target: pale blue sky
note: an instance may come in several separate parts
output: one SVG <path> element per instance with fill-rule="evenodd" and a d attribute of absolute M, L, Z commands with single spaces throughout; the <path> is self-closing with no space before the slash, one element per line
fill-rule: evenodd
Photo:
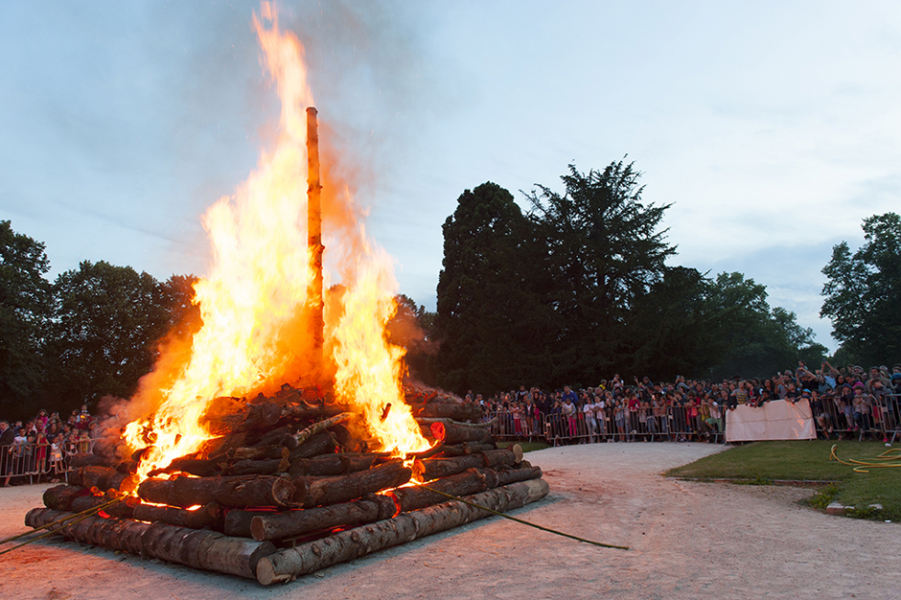
<path fill-rule="evenodd" d="M 283 2 L 283 23 L 298 32 L 307 49 L 320 116 L 334 125 L 352 161 L 372 175 L 357 197 L 371 207 L 370 232 L 396 259 L 401 291 L 432 308 L 443 253 L 441 227 L 462 192 L 490 180 L 510 190 L 525 208 L 520 192 L 540 183 L 560 190 L 559 177 L 573 161 L 580 170 L 600 168 L 627 155 L 643 173 L 647 202 L 673 203 L 663 222 L 680 253 L 672 262 L 710 272 L 740 271 L 768 287 L 770 304 L 787 307 L 831 349 L 830 323 L 818 319 L 823 268 L 839 240 L 860 244 L 862 218 L 901 207 L 901 6 L 895 2 L 393 2 L 360 2 Z M 276 99 L 266 85 L 250 20 L 256 2 L 29 2 L 13 0 L 0 4 L 0 218 L 12 220 L 13 228 L 46 243 L 54 275 L 86 259 L 132 266 L 162 279 L 174 273 L 205 274 L 209 250 L 199 220 L 206 207 L 248 177 L 275 119 Z"/>

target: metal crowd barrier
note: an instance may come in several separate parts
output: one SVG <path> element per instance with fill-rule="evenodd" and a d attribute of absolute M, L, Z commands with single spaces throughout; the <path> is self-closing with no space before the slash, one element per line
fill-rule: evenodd
<path fill-rule="evenodd" d="M 67 443 L 60 451 L 59 460 L 55 460 L 50 442 L 13 444 L 0 447 L 0 483 L 5 485 L 17 478 L 28 478 L 28 484 L 35 483 L 35 481 L 58 479 L 64 481 L 68 481 L 68 474 L 73 470 L 68 464 L 66 459 L 69 455 L 79 452 L 92 452 L 95 440 L 79 440 Z"/>
<path fill-rule="evenodd" d="M 582 443 L 640 441 L 695 441 L 706 440 L 718 442 L 724 439 L 724 419 L 708 421 L 709 415 L 702 414 L 688 415 L 684 406 L 666 407 L 662 414 L 643 414 L 639 411 L 631 411 L 608 407 L 601 410 L 595 410 L 593 415 L 580 412 L 570 416 L 559 413 L 553 413 L 545 416 L 543 429 L 546 441 L 554 446 L 563 444 Z"/>
<path fill-rule="evenodd" d="M 495 411 L 487 413 L 484 421 L 492 423 L 488 429 L 495 438 L 503 441 L 518 440 L 534 441 L 543 437 L 543 429 L 542 425 L 544 417 L 543 413 L 536 411 L 530 414 L 510 411 Z"/>
<path fill-rule="evenodd" d="M 901 394 L 884 394 L 874 402 L 869 414 L 854 413 L 853 402 L 848 402 L 839 396 L 831 398 L 820 397 L 821 405 L 813 407 L 814 419 L 816 424 L 818 436 L 828 439 L 834 436 L 841 438 L 862 440 L 866 437 L 893 443 L 901 437 L 901 412 L 899 408 Z"/>

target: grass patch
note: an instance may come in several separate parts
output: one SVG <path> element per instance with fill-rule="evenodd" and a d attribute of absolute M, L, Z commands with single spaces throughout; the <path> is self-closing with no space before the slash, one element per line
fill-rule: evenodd
<path fill-rule="evenodd" d="M 547 443 L 543 442 L 533 442 L 522 441 L 518 442 L 497 442 L 497 448 L 506 448 L 513 445 L 518 444 L 520 445 L 524 453 L 538 450 L 542 450 L 551 446 Z"/>
<path fill-rule="evenodd" d="M 842 460 L 854 459 L 865 462 L 880 462 L 875 459 L 888 449 L 880 442 L 832 441 L 816 440 L 815 441 L 757 442 L 736 447 L 669 471 L 665 474 L 674 477 L 707 479 L 738 479 L 748 483 L 764 484 L 774 480 L 830 481 L 837 482 L 820 490 L 808 503 L 815 508 L 824 509 L 833 500 L 847 506 L 857 507 L 852 516 L 871 519 L 901 521 L 901 468 L 871 468 L 868 473 L 853 472 L 853 467 L 829 460 L 832 444 L 837 445 L 836 454 Z M 867 507 L 871 504 L 882 504 L 883 510 L 877 512 Z M 891 462 L 901 463 L 900 459 Z"/>

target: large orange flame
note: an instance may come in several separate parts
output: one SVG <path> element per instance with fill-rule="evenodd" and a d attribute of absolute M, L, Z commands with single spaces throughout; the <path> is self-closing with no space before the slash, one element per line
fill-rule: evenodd
<path fill-rule="evenodd" d="M 221 395 L 248 396 L 295 380 L 321 366 L 309 362 L 311 338 L 302 316 L 312 276 L 306 229 L 306 131 L 305 108 L 313 103 L 303 60 L 303 46 L 294 34 L 280 30 L 275 8 L 265 1 L 252 21 L 263 51 L 262 63 L 275 81 L 282 105 L 279 137 L 273 150 L 262 154 L 257 168 L 232 196 L 223 197 L 207 211 L 204 222 L 212 243 L 214 260 L 209 275 L 195 284 L 195 302 L 199 304 L 203 323 L 188 349 L 170 344 L 151 375 L 144 379 L 133 404 L 145 407 L 144 414 L 128 425 L 124 436 L 132 449 L 147 447 L 137 473 L 140 480 L 155 468 L 164 467 L 175 458 L 196 451 L 209 436 L 200 422 L 212 399 Z M 383 450 L 401 453 L 428 448 L 402 396 L 403 350 L 386 342 L 384 325 L 393 314 L 396 289 L 391 259 L 367 237 L 345 183 L 324 181 L 324 185 L 344 191 L 344 198 L 323 209 L 326 229 L 331 218 L 343 236 L 345 264 L 341 264 L 344 292 L 336 306 L 326 312 L 326 349 L 338 399 L 357 408 L 370 434 L 380 441 Z M 324 202 L 338 194 L 324 194 Z"/>

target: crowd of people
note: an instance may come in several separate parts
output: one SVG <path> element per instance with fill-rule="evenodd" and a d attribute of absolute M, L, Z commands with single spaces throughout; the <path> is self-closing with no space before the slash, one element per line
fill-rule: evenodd
<path fill-rule="evenodd" d="M 42 408 L 34 418 L 24 421 L 14 421 L 0 420 L 0 486 L 5 486 L 26 483 L 34 479 L 46 478 L 56 482 L 67 469 L 66 458 L 72 454 L 91 451 L 97 432 L 97 421 L 88 411 L 87 406 L 83 405 L 80 410 L 73 410 L 65 420 L 56 412 L 49 413 Z"/>
<path fill-rule="evenodd" d="M 875 366 L 867 370 L 857 366 L 835 368 L 827 360 L 813 371 L 802 360 L 794 371 L 787 370 L 764 380 L 734 378 L 718 382 L 680 377 L 668 382 L 653 382 L 647 377 L 626 382 L 617 375 L 594 386 L 575 391 L 569 386 L 551 391 L 522 387 L 518 390 L 496 394 L 486 399 L 470 392 L 463 401 L 481 403 L 488 419 L 497 419 L 493 425 L 494 431 L 502 436 L 523 439 L 542 437 L 553 443 L 577 443 L 643 441 L 721 441 L 727 412 L 740 406 L 759 407 L 772 400 L 808 401 L 819 437 L 823 439 L 845 438 L 889 440 L 888 433 L 899 428 L 899 396 L 901 392 L 901 363 L 893 367 Z"/>
<path fill-rule="evenodd" d="M 808 401 L 819 438 L 888 439 L 888 434 L 901 428 L 901 363 L 889 368 L 878 365 L 866 370 L 856 366 L 836 368 L 826 362 L 812 372 L 802 361 L 794 371 L 788 370 L 763 380 L 734 378 L 718 382 L 680 377 L 668 382 L 653 382 L 647 377 L 627 382 L 617 375 L 594 386 L 574 391 L 569 385 L 553 391 L 526 387 L 485 397 L 469 392 L 463 401 L 479 403 L 497 436 L 520 439 L 541 438 L 554 443 L 576 443 L 650 441 L 721 441 L 728 412 L 740 406 L 759 407 L 773 400 Z M 66 457 L 79 452 L 90 452 L 99 433 L 98 421 L 84 405 L 64 419 L 58 413 L 42 410 L 32 419 L 23 422 L 0 420 L 0 486 L 30 482 L 33 478 L 55 481 L 67 470 Z"/>

